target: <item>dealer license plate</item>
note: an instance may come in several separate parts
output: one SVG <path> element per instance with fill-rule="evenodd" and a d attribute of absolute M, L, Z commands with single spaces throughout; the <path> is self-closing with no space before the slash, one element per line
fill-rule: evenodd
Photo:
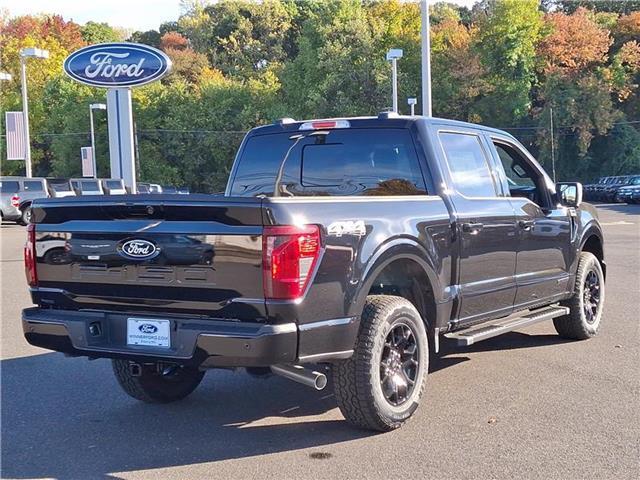
<path fill-rule="evenodd" d="M 163 320 L 140 318 L 128 318 L 127 323 L 127 344 L 130 345 L 158 347 L 170 347 L 170 320 Z"/>

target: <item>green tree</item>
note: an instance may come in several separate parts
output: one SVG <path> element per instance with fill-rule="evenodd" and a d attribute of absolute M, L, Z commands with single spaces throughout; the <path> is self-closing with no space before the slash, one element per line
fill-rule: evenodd
<path fill-rule="evenodd" d="M 479 53 L 483 65 L 488 73 L 488 81 L 492 87 L 492 92 L 479 100 L 476 109 L 481 120 L 486 123 L 501 126 L 512 124 L 527 115 L 531 106 L 530 92 L 535 80 L 536 46 L 540 40 L 543 32 L 543 23 L 537 0 L 501 0 L 489 3 L 487 8 L 491 15 L 478 17 L 478 33 L 475 47 Z"/>
<path fill-rule="evenodd" d="M 106 23 L 101 23 L 90 21 L 80 28 L 83 40 L 88 44 L 92 44 L 112 42 L 117 42 L 123 40 L 118 32 Z"/>

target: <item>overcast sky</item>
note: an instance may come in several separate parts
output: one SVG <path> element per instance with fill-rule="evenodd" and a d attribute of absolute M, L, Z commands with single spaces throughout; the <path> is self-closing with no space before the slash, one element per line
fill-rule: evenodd
<path fill-rule="evenodd" d="M 100 22 L 106 22 L 111 25 L 136 30 L 144 30 L 157 29 L 161 23 L 177 19 L 180 14 L 180 0 L 0 0 L 0 7 L 8 9 L 10 16 L 14 16 L 26 14 L 51 13 L 60 14 L 67 20 L 72 20 L 79 24 L 83 24 L 90 20 Z M 477 0 L 448 0 L 461 5 L 471 6 Z"/>

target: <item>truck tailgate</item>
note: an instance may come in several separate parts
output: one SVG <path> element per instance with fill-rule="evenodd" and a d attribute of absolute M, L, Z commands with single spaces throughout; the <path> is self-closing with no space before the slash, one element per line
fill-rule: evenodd
<path fill-rule="evenodd" d="M 36 241 L 37 286 L 32 291 L 35 302 L 45 306 L 50 303 L 58 308 L 135 311 L 199 315 L 218 318 L 257 320 L 265 317 L 262 283 L 262 221 L 261 198 L 235 198 L 207 195 L 137 195 L 120 197 L 116 200 L 104 197 L 41 200 L 34 203 L 33 212 Z"/>

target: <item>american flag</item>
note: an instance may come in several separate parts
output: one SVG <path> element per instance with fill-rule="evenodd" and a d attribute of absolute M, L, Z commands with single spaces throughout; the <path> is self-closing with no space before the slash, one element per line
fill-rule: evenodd
<path fill-rule="evenodd" d="M 93 177 L 94 175 L 93 169 L 92 154 L 92 147 L 81 147 L 82 172 L 82 177 Z"/>
<path fill-rule="evenodd" d="M 25 160 L 26 156 L 26 147 L 24 135 L 24 127 L 23 112 L 6 112 L 5 116 L 6 126 L 7 152 L 7 160 Z"/>

